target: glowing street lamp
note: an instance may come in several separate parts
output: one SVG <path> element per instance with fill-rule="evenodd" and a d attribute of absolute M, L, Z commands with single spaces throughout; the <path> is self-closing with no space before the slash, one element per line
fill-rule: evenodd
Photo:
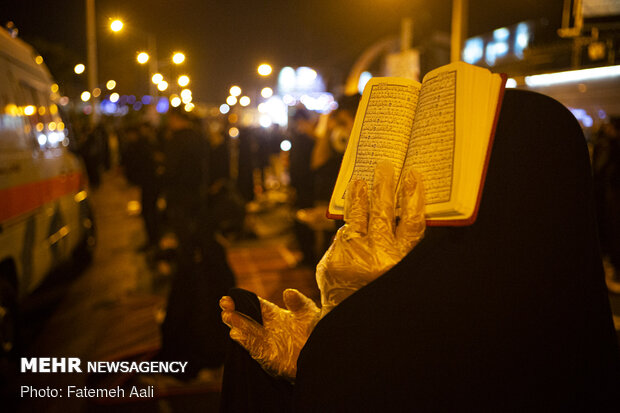
<path fill-rule="evenodd" d="M 150 56 L 145 52 L 141 52 L 137 55 L 137 59 L 138 63 L 143 64 L 144 64 L 149 61 Z"/>
<path fill-rule="evenodd" d="M 273 91 L 270 87 L 266 87 L 261 90 L 261 96 L 264 98 L 268 98 L 272 96 L 273 95 Z"/>
<path fill-rule="evenodd" d="M 179 86 L 183 87 L 187 86 L 190 82 L 190 78 L 186 75 L 180 75 L 177 81 Z"/>
<path fill-rule="evenodd" d="M 116 82 L 113 80 L 109 80 L 106 84 L 106 88 L 109 90 L 113 90 L 116 86 Z"/>
<path fill-rule="evenodd" d="M 173 95 L 175 96 L 171 96 L 170 101 L 171 106 L 176 107 L 180 106 L 180 105 L 182 102 L 181 98 L 177 97 L 179 96 Z"/>
<path fill-rule="evenodd" d="M 241 93 L 242 91 L 240 87 L 238 86 L 232 86 L 230 89 L 230 95 L 234 97 L 238 97 Z"/>
<path fill-rule="evenodd" d="M 172 60 L 174 64 L 179 64 L 183 63 L 185 59 L 185 55 L 181 52 L 177 52 L 173 54 Z"/>
<path fill-rule="evenodd" d="M 272 68 L 269 64 L 265 63 L 259 65 L 257 69 L 259 75 L 264 76 L 269 76 L 272 72 Z"/>
<path fill-rule="evenodd" d="M 157 88 L 158 90 L 163 92 L 164 91 L 168 88 L 168 81 L 167 83 L 164 79 L 157 84 Z"/>
<path fill-rule="evenodd" d="M 244 96 L 239 99 L 239 101 L 240 105 L 244 107 L 249 105 L 251 101 L 249 97 L 248 96 Z"/>
<path fill-rule="evenodd" d="M 80 63 L 76 65 L 75 64 L 74 71 L 77 74 L 82 74 L 85 70 L 85 65 L 81 63 Z"/>
<path fill-rule="evenodd" d="M 159 73 L 155 73 L 152 77 L 152 83 L 157 85 L 158 84 L 163 81 L 163 75 Z"/>
<path fill-rule="evenodd" d="M 91 93 L 87 91 L 83 91 L 81 95 L 81 99 L 83 102 L 87 102 L 91 97 Z"/>
<path fill-rule="evenodd" d="M 112 21 L 110 25 L 110 29 L 115 32 L 119 32 L 123 27 L 123 22 L 120 20 L 116 19 Z"/>
<path fill-rule="evenodd" d="M 237 99 L 236 97 L 232 95 L 227 97 L 226 102 L 229 106 L 233 106 L 237 103 Z"/>

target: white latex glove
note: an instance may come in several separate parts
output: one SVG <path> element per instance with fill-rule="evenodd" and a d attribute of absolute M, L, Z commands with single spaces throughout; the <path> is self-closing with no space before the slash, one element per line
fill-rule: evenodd
<path fill-rule="evenodd" d="M 244 315 L 235 311 L 235 304 L 231 297 L 225 296 L 220 301 L 223 322 L 231 328 L 229 336 L 243 346 L 256 361 L 271 375 L 283 377 L 290 380 L 294 380 L 296 373 L 297 359 L 301 350 L 314 327 L 319 319 L 320 311 L 313 301 L 294 289 L 288 289 L 283 292 L 283 299 L 287 310 L 281 308 L 270 302 L 259 297 L 260 302 L 263 325 Z"/>
<path fill-rule="evenodd" d="M 406 256 L 423 237 L 425 229 L 424 206 L 424 193 L 421 176 L 411 169 L 405 176 L 400 189 L 400 205 L 401 213 L 399 225 L 396 227 L 394 187 L 395 183 L 393 165 L 388 161 L 380 161 L 375 170 L 373 185 L 369 200 L 366 181 L 354 181 L 349 184 L 346 192 L 344 216 L 345 225 L 339 229 L 332 244 L 317 266 L 316 279 L 321 292 L 322 316 L 326 314 L 351 294 L 386 272 Z"/>

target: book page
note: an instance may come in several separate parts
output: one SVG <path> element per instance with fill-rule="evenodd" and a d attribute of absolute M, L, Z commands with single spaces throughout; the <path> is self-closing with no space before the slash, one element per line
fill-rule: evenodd
<path fill-rule="evenodd" d="M 404 170 L 412 167 L 424 177 L 426 205 L 449 202 L 451 198 L 453 178 L 456 122 L 456 71 L 438 72 L 435 76 L 425 79 L 421 89 L 413 127 L 411 142 L 409 146 Z"/>
<path fill-rule="evenodd" d="M 419 85 L 407 85 L 385 82 L 381 82 L 371 86 L 368 102 L 363 119 L 355 156 L 355 164 L 351 178 L 352 180 L 361 179 L 366 181 L 371 187 L 373 179 L 375 166 L 378 160 L 385 159 L 391 160 L 394 165 L 396 178 L 400 175 L 405 159 L 413 125 L 415 110 L 418 100 Z"/>

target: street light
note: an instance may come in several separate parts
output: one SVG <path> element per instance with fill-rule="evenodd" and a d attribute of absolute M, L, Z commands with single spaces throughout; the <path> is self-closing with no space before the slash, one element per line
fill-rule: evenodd
<path fill-rule="evenodd" d="M 90 100 L 91 96 L 90 92 L 86 91 L 83 91 L 81 95 L 81 100 L 84 102 L 88 102 L 86 101 Z"/>
<path fill-rule="evenodd" d="M 172 59 L 173 63 L 178 64 L 179 64 L 183 63 L 185 59 L 185 55 L 181 52 L 175 52 L 173 55 Z"/>
<path fill-rule="evenodd" d="M 163 92 L 164 91 L 168 88 L 168 81 L 167 83 L 164 79 L 157 84 L 157 88 L 158 90 Z"/>
<path fill-rule="evenodd" d="M 179 86 L 183 87 L 187 86 L 190 82 L 190 78 L 186 75 L 181 75 L 180 77 L 179 75 L 178 82 L 177 80 Z"/>
<path fill-rule="evenodd" d="M 236 97 L 240 95 L 241 93 L 241 88 L 238 86 L 232 86 L 230 89 L 230 95 L 234 97 Z"/>
<path fill-rule="evenodd" d="M 237 98 L 234 96 L 231 95 L 227 97 L 226 102 L 229 106 L 234 106 L 237 102 Z"/>
<path fill-rule="evenodd" d="M 269 64 L 265 63 L 259 65 L 257 69 L 259 75 L 264 76 L 269 76 L 272 72 L 272 68 Z"/>
<path fill-rule="evenodd" d="M 142 64 L 147 63 L 150 57 L 146 52 L 141 52 L 137 55 L 137 59 L 138 63 Z"/>
<path fill-rule="evenodd" d="M 163 81 L 163 75 L 159 73 L 155 73 L 152 77 L 152 83 L 157 85 L 158 84 L 162 81 Z"/>
<path fill-rule="evenodd" d="M 85 65 L 81 63 L 80 63 L 76 65 L 75 64 L 74 71 L 77 74 L 82 74 L 85 70 Z"/>
<path fill-rule="evenodd" d="M 251 101 L 249 97 L 248 96 L 244 96 L 239 99 L 239 101 L 240 105 L 244 107 L 249 105 Z"/>
<path fill-rule="evenodd" d="M 123 22 L 120 20 L 116 19 L 112 21 L 110 25 L 110 29 L 115 32 L 119 32 L 123 27 Z"/>
<path fill-rule="evenodd" d="M 113 80 L 109 80 L 106 84 L 106 88 L 109 90 L 113 90 L 116 86 L 116 82 Z"/>
<path fill-rule="evenodd" d="M 272 96 L 273 95 L 273 91 L 270 87 L 266 87 L 261 90 L 261 96 L 264 98 L 268 98 Z"/>

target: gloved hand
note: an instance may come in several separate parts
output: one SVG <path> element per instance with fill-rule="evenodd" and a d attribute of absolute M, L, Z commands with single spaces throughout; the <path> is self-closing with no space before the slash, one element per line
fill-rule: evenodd
<path fill-rule="evenodd" d="M 321 318 L 346 298 L 362 287 L 386 272 L 408 254 L 411 250 L 423 237 L 426 225 L 424 215 L 424 193 L 421 176 L 411 169 L 406 174 L 400 188 L 400 204 L 401 216 L 397 227 L 395 222 L 394 169 L 390 161 L 380 161 L 375 170 L 374 180 L 369 203 L 368 196 L 368 187 L 365 181 L 351 181 L 346 192 L 344 216 L 345 225 L 339 229 L 332 244 L 317 266 L 316 277 L 321 294 Z"/>
<path fill-rule="evenodd" d="M 281 308 L 270 302 L 259 297 L 260 302 L 263 325 L 244 315 L 235 311 L 235 304 L 231 297 L 225 296 L 220 301 L 223 322 L 231 327 L 230 337 L 244 347 L 249 353 L 269 374 L 293 380 L 296 375 L 297 359 L 302 348 L 319 319 L 320 311 L 313 301 L 294 289 L 286 289 L 283 293 L 283 299 L 287 310 Z"/>

